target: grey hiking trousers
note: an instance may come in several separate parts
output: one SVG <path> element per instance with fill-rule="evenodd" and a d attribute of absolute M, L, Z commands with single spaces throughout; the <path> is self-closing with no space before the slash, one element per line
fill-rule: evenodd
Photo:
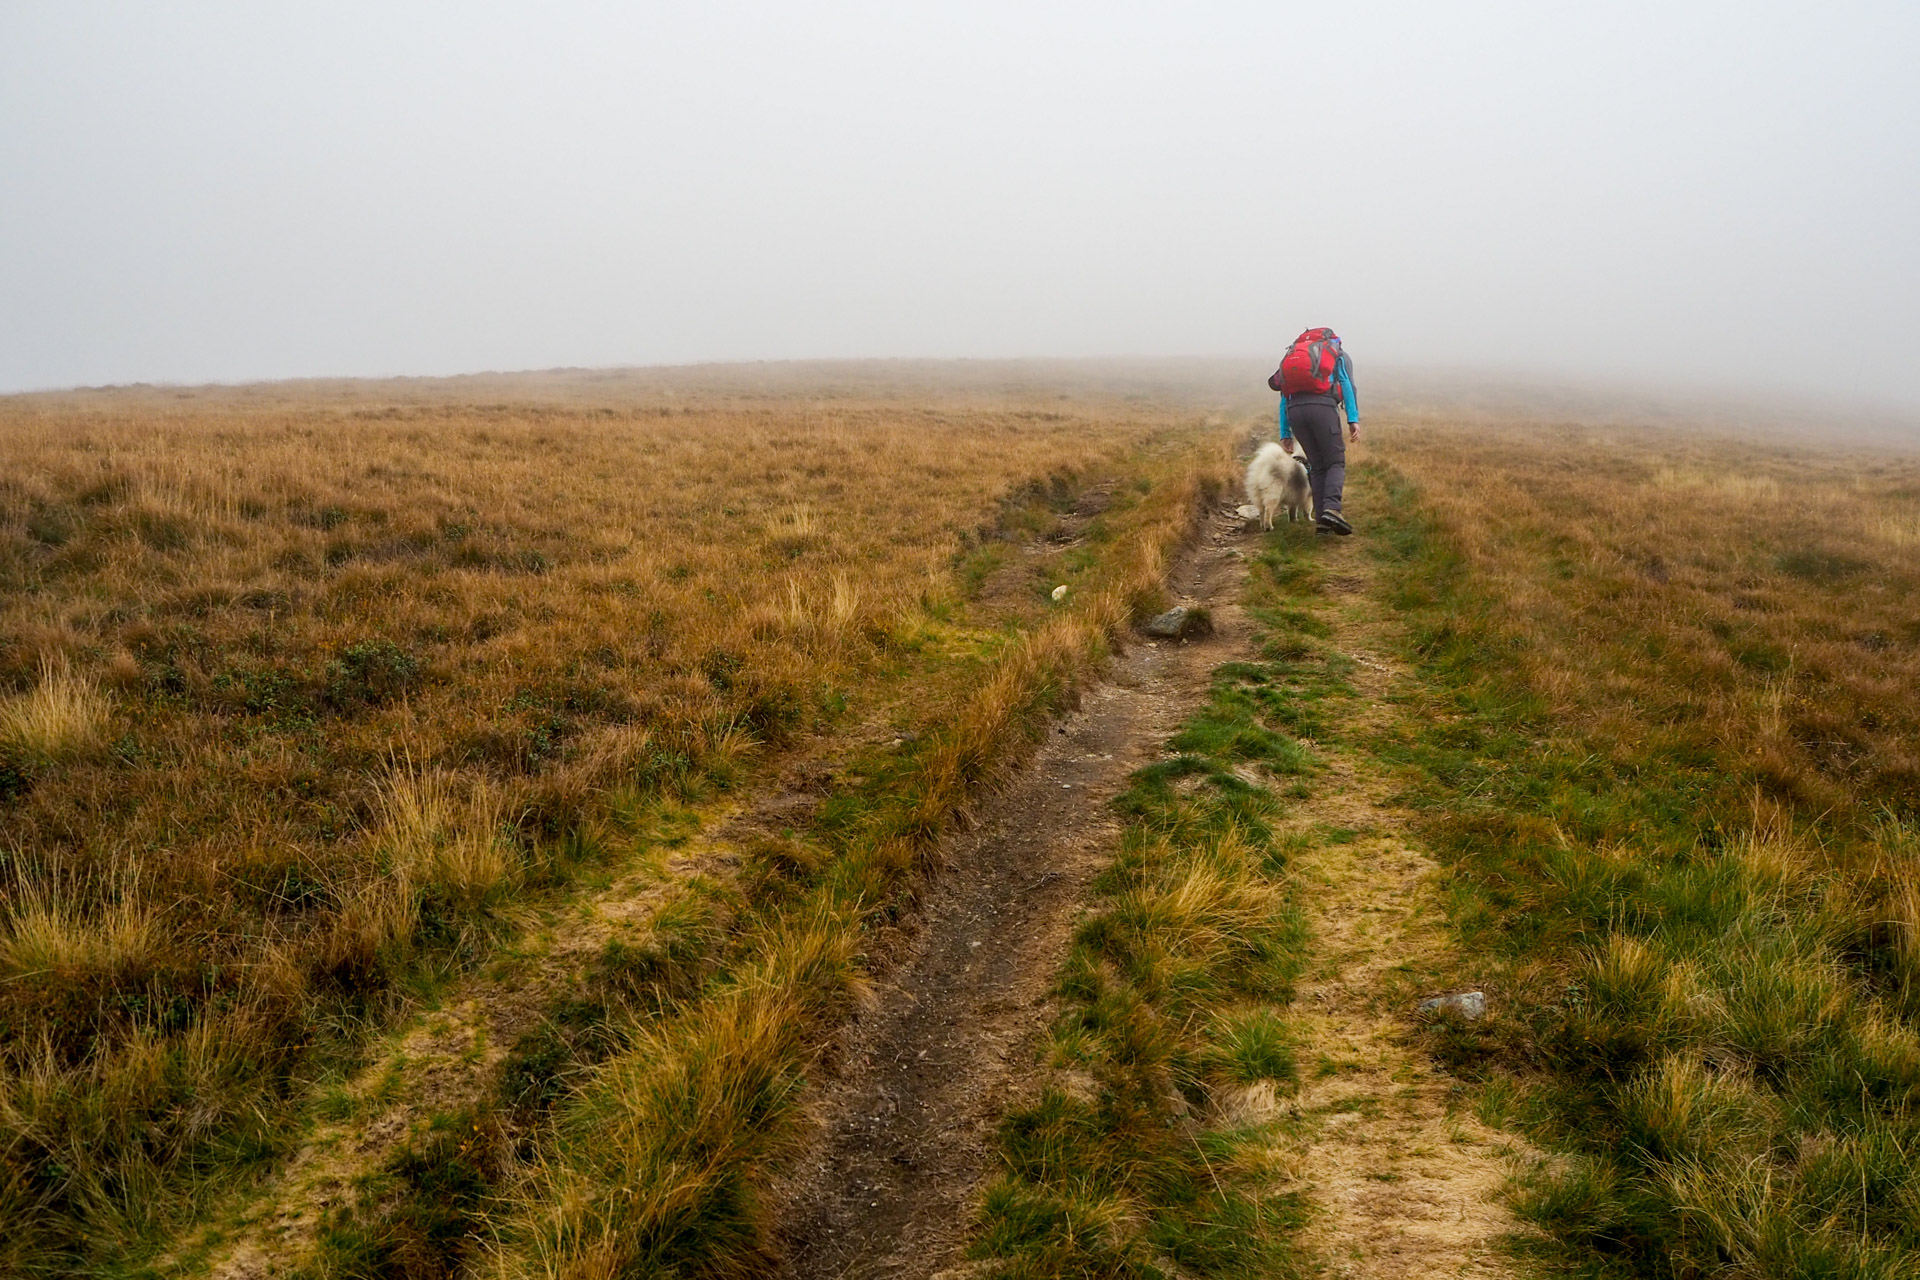
<path fill-rule="evenodd" d="M 1345 470 L 1345 440 L 1338 410 L 1330 399 L 1302 396 L 1288 401 L 1287 426 L 1305 454 L 1309 467 L 1315 517 L 1324 512 L 1338 512 L 1341 508 Z"/>

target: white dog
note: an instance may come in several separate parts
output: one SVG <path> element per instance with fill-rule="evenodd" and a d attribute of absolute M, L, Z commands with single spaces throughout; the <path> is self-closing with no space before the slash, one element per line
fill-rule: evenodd
<path fill-rule="evenodd" d="M 1287 453 L 1280 444 L 1270 441 L 1261 445 L 1248 466 L 1245 481 L 1245 490 L 1250 506 L 1241 509 L 1248 519 L 1259 517 L 1267 531 L 1273 528 L 1277 512 L 1284 506 L 1290 523 L 1297 518 L 1311 518 L 1311 494 L 1307 467 L 1302 456 Z"/>

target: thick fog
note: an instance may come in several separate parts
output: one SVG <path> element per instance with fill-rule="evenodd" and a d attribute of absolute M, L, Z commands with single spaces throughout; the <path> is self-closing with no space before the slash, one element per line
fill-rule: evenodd
<path fill-rule="evenodd" d="M 1304 325 L 1334 325 L 1362 361 L 1568 373 L 1638 386 L 1682 384 L 1920 404 L 1920 4 L 1888 3 L 1165 3 L 864 3 L 138 5 L 0 2 L 0 388 L 816 357 L 1243 354 L 1258 365 Z"/>

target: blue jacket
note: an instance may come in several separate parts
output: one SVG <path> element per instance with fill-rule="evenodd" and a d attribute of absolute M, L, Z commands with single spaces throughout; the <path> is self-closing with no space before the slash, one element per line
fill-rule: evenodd
<path fill-rule="evenodd" d="M 1347 421 L 1351 424 L 1358 424 L 1359 417 L 1349 358 L 1342 351 L 1337 360 L 1334 379 L 1336 392 L 1343 403 Z M 1278 416 L 1279 439 L 1291 439 L 1291 434 L 1288 421 L 1286 396 L 1282 395 L 1279 403 Z"/>

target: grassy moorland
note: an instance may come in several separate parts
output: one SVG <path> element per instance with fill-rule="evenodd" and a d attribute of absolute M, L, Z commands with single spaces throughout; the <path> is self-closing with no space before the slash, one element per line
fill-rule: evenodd
<path fill-rule="evenodd" d="M 1434 1045 L 1460 1071 L 1477 1077 L 1483 1114 L 1526 1130 L 1551 1155 L 1521 1181 L 1518 1206 L 1546 1240 L 1530 1247 L 1582 1275 L 1906 1277 L 1920 1268 L 1920 650 L 1920 463 L 1910 454 L 1849 449 L 1815 455 L 1761 439 L 1579 426 L 1453 425 L 1431 420 L 1388 431 L 1355 505 L 1391 509 L 1382 540 L 1393 586 L 1385 601 L 1405 623 L 1421 679 L 1401 728 L 1378 747 L 1401 767 L 1428 839 L 1451 860 L 1451 919 L 1497 1009 L 1488 1023 L 1442 1029 Z"/>
<path fill-rule="evenodd" d="M 282 1272 L 318 1276 L 754 1275 L 772 1267 L 763 1200 L 799 1140 L 816 1056 L 862 997 L 874 934 L 909 911 L 942 829 L 1096 669 L 1119 627 L 1158 603 L 1167 561 L 1227 472 L 1224 436 L 1184 394 L 979 370 L 939 383 L 926 370 L 718 371 L 17 397 L 0 403 L 0 1213 L 0 1273 Z M 1287 824 L 1319 743 L 1369 754 L 1439 857 L 1462 977 L 1490 990 L 1493 1016 L 1429 1032 L 1487 1121 L 1521 1130 L 1544 1156 L 1515 1187 L 1534 1266 L 1597 1276 L 1908 1276 L 1920 1259 L 1920 461 L 1885 449 L 1810 455 L 1762 438 L 1453 415 L 1387 420 L 1352 485 L 1358 552 L 1380 558 L 1373 638 L 1405 646 L 1395 705 L 1336 742 L 1316 709 L 1343 658 L 1317 626 L 1312 537 L 1271 538 L 1246 587 L 1264 647 L 1219 671 L 1211 702 L 1121 799 L 1128 829 L 1062 972 L 1047 1090 L 1001 1129 L 1005 1173 L 977 1207 L 975 1257 L 1005 1274 L 1282 1274 L 1310 1266 L 1292 1233 L 1316 1212 L 1276 1110 L 1300 1043 L 1282 1009 L 1316 945 L 1299 926 Z M 420 1052 L 433 1018 L 465 1029 Z M 455 1000 L 513 1016 L 456 1018 Z"/>
<path fill-rule="evenodd" d="M 753 1253 L 755 1179 L 786 1131 L 797 1084 L 820 1033 L 857 989 L 861 929 L 899 904 L 924 850 L 957 804 L 1098 659 L 1110 631 L 1156 601 L 1163 564 L 1219 465 L 1219 435 L 1166 398 L 1063 397 L 1054 389 L 787 386 L 714 376 L 355 385 L 23 397 L 0 403 L 0 1208 L 0 1271 L 50 1274 L 120 1266 L 296 1144 L 320 1084 L 346 1076 L 384 1029 L 486 960 L 535 905 L 633 852 L 664 809 L 770 777 L 795 752 L 852 761 L 805 836 L 744 854 L 744 880 L 667 893 L 641 949 L 611 949 L 593 975 L 592 1050 L 559 1078 L 541 1056 L 579 1045 L 516 1045 L 496 1105 L 440 1116 L 369 1184 L 379 1205 L 332 1221 L 318 1268 L 336 1273 L 443 1274 L 469 1262 L 483 1200 L 515 1271 Z M 1098 512 L 1073 540 L 1047 539 L 1074 510 Z M 571 1029 L 578 1000 L 548 1021 Z M 574 1125 L 594 1140 L 553 1144 Z"/>

